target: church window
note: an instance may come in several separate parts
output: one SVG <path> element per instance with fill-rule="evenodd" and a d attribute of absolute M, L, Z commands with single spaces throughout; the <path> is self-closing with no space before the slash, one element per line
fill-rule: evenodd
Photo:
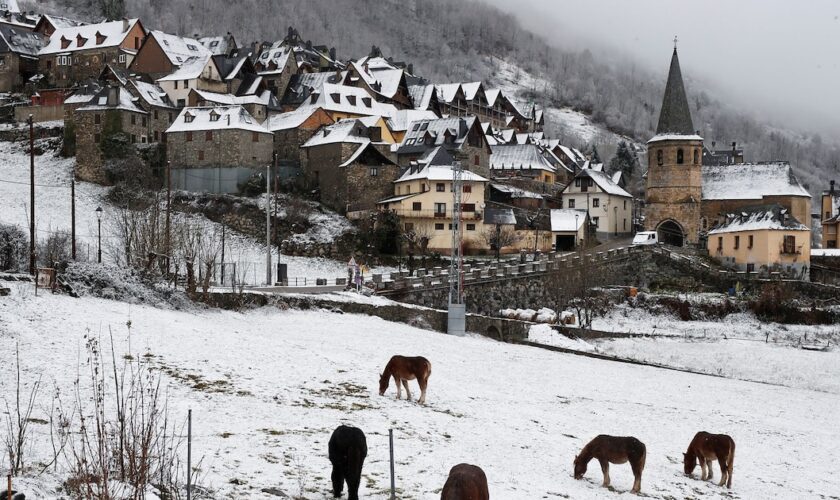
<path fill-rule="evenodd" d="M 677 164 L 683 164 L 684 162 L 684 153 L 683 149 L 678 149 L 677 152 Z"/>
<path fill-rule="evenodd" d="M 694 164 L 700 164 L 699 151 L 700 150 L 696 149 L 694 151 Z"/>
<path fill-rule="evenodd" d="M 663 164 L 663 151 L 661 150 L 657 150 L 657 155 L 656 153 L 657 160 L 657 164 L 660 166 L 664 165 Z"/>

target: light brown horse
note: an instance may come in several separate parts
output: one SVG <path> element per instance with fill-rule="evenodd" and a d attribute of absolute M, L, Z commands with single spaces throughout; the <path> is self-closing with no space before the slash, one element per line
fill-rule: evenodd
<path fill-rule="evenodd" d="M 482 469 L 476 466 L 462 463 L 455 466 L 451 469 L 448 477 L 441 494 L 441 500 L 489 500 L 489 494 L 486 476 Z"/>
<path fill-rule="evenodd" d="M 411 394 L 408 385 L 409 380 L 417 380 L 421 391 L 419 403 L 424 405 L 428 380 L 431 373 L 431 364 L 425 357 L 409 357 L 394 355 L 389 361 L 380 377 L 379 388 L 380 395 L 384 395 L 385 391 L 388 389 L 390 377 L 393 377 L 397 388 L 397 399 L 401 399 L 401 386 L 405 388 L 407 395 L 407 399 L 411 401 Z"/>
<path fill-rule="evenodd" d="M 600 462 L 604 478 L 603 487 L 610 487 L 609 464 L 622 464 L 629 461 L 635 478 L 634 484 L 631 492 L 640 493 L 642 473 L 645 465 L 646 455 L 646 447 L 642 442 L 633 437 L 617 437 L 605 435 L 599 435 L 582 448 L 580 454 L 574 458 L 574 479 L 581 479 L 585 473 L 589 462 L 594 458 Z"/>
<path fill-rule="evenodd" d="M 712 460 L 718 460 L 721 471 L 721 479 L 718 485 L 731 488 L 735 448 L 734 440 L 729 435 L 719 434 L 712 434 L 702 431 L 697 433 L 689 445 L 688 449 L 684 456 L 684 471 L 686 475 L 691 475 L 697 464 L 698 458 L 701 468 L 701 479 L 705 481 L 713 478 Z"/>

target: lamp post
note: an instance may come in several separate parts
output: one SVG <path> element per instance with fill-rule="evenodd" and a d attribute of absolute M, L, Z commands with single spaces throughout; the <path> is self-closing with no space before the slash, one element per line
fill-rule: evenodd
<path fill-rule="evenodd" d="M 98 263 L 101 264 L 102 260 L 101 237 L 101 221 L 102 211 L 103 211 L 101 207 L 97 207 L 96 212 L 97 216 L 98 228 Z"/>

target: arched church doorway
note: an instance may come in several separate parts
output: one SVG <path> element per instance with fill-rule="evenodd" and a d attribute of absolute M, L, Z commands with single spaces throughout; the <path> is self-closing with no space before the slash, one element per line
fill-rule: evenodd
<path fill-rule="evenodd" d="M 684 245 L 685 234 L 680 225 L 676 222 L 672 220 L 663 221 L 658 227 L 657 230 L 658 242 L 674 246 L 681 247 Z"/>

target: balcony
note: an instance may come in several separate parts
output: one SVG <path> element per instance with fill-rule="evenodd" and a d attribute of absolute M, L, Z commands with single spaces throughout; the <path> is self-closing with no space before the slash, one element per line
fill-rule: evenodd
<path fill-rule="evenodd" d="M 780 250 L 780 254 L 785 255 L 801 255 L 802 251 L 803 245 L 797 245 L 782 244 Z"/>
<path fill-rule="evenodd" d="M 394 209 L 390 211 L 402 218 L 429 219 L 451 219 L 453 216 L 451 209 L 445 212 L 440 212 L 433 210 Z M 482 214 L 479 210 L 474 212 L 462 212 L 462 220 L 482 220 Z"/>

